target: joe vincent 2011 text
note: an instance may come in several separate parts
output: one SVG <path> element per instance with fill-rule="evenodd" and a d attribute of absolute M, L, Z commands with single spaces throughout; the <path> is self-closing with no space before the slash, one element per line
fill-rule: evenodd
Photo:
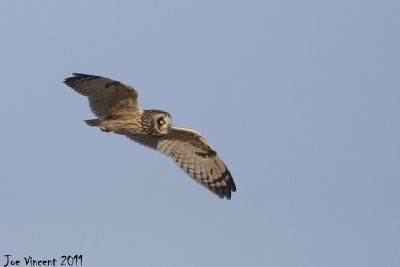
<path fill-rule="evenodd" d="M 32 256 L 24 257 L 22 261 L 19 259 L 13 258 L 11 254 L 7 254 L 3 256 L 5 257 L 5 263 L 2 267 L 26 266 L 57 266 L 57 260 L 56 258 L 50 259 L 42 259 L 38 260 L 33 258 Z M 81 255 L 64 255 L 59 258 L 59 265 L 62 266 L 82 266 L 83 256 Z"/>

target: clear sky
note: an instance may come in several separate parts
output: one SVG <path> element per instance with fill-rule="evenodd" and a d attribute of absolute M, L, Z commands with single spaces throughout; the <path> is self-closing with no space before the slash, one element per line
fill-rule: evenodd
<path fill-rule="evenodd" d="M 63 255 L 83 254 L 83 266 L 183 266 L 305 266 L 400 266 L 400 66 L 400 1 L 310 1 L 170 1 L 0 1 L 1 100 L 0 163 L 0 265 L 6 264 L 4 254 L 11 254 L 15 260 L 30 256 L 36 259 L 59 259 Z M 230 201 L 220 199 L 190 179 L 167 157 L 117 135 L 108 134 L 87 126 L 82 120 L 94 118 L 85 99 L 61 83 L 72 71 L 105 76 L 131 84 L 139 90 L 141 107 L 166 110 L 173 115 L 175 125 L 197 129 L 213 145 L 232 172 L 238 189 Z"/>

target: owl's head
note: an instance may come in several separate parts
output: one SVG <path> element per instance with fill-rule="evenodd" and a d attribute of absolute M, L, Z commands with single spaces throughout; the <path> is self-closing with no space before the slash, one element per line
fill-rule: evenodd
<path fill-rule="evenodd" d="M 172 123 L 172 118 L 170 114 L 166 112 L 162 111 L 155 110 L 153 113 L 151 117 L 152 127 L 153 129 L 152 134 L 157 136 L 161 136 L 169 133 L 171 129 Z"/>

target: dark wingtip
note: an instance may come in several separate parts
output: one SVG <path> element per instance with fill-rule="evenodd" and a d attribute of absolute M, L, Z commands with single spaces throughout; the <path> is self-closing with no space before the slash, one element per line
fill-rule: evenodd
<path fill-rule="evenodd" d="M 228 170 L 228 174 L 230 179 L 228 179 L 228 183 L 226 189 L 227 189 L 226 192 L 226 197 L 229 201 L 231 198 L 231 196 L 232 192 L 236 192 L 236 185 L 230 172 Z"/>
<path fill-rule="evenodd" d="M 72 73 L 73 76 L 83 78 L 90 78 L 88 77 L 95 78 L 102 78 L 101 76 L 88 74 L 78 73 Z"/>
<path fill-rule="evenodd" d="M 236 186 L 232 176 L 231 177 L 231 190 L 232 192 L 236 192 Z"/>
<path fill-rule="evenodd" d="M 232 176 L 231 175 L 229 171 L 228 170 L 228 174 L 230 178 L 231 179 L 228 179 L 226 187 L 225 186 L 222 190 L 214 191 L 217 195 L 219 197 L 222 199 L 225 198 L 228 200 L 230 200 L 232 195 L 232 192 L 236 192 L 236 186 Z"/>
<path fill-rule="evenodd" d="M 76 73 L 72 73 L 73 76 L 69 77 L 64 79 L 63 83 L 69 86 L 71 86 L 74 80 L 76 80 L 76 76 L 77 77 L 82 74 Z"/>
<path fill-rule="evenodd" d="M 83 78 L 87 80 L 97 79 L 98 78 L 103 78 L 100 76 L 92 75 L 80 73 L 72 73 L 73 76 L 66 78 L 65 79 L 63 82 L 65 84 L 72 88 L 73 88 L 74 83 L 79 80 Z"/>
<path fill-rule="evenodd" d="M 74 77 L 67 77 L 69 78 L 65 78 L 63 82 L 65 84 L 69 86 L 71 86 L 73 82 L 73 80 L 76 78 Z"/>

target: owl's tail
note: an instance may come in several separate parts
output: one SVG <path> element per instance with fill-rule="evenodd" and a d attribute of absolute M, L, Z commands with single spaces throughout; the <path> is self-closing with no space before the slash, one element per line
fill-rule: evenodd
<path fill-rule="evenodd" d="M 86 123 L 90 126 L 99 126 L 101 121 L 97 119 L 92 119 L 90 120 L 85 120 Z"/>
<path fill-rule="evenodd" d="M 90 126 L 97 127 L 101 128 L 99 129 L 105 132 L 110 132 L 110 131 L 103 123 L 102 125 L 102 120 L 96 119 L 92 119 L 90 120 L 85 120 L 85 122 Z"/>

